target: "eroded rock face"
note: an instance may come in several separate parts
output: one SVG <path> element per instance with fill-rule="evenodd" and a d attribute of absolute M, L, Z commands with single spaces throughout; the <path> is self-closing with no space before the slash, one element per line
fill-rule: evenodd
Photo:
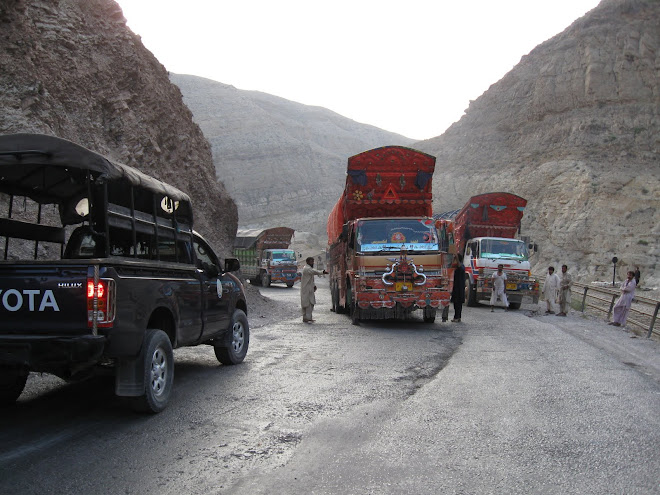
<path fill-rule="evenodd" d="M 601 4 L 560 34 L 537 47 L 501 80 L 470 105 L 465 115 L 441 136 L 412 146 L 438 157 L 434 182 L 434 211 L 446 211 L 462 207 L 471 195 L 498 190 L 512 192 L 529 200 L 521 230 L 541 247 L 533 269 L 542 274 L 548 265 L 568 264 L 581 280 L 612 280 L 612 256 L 619 257 L 618 273 L 625 277 L 625 271 L 639 265 L 646 285 L 659 285 L 660 229 L 660 2 L 647 0 L 604 0 Z"/>
<path fill-rule="evenodd" d="M 209 145 L 183 101 L 179 89 L 170 82 L 165 69 L 130 30 L 119 6 L 112 0 L 4 1 L 0 6 L 0 133 L 35 132 L 53 135 L 73 141 L 174 185 L 191 195 L 195 212 L 195 226 L 223 255 L 230 252 L 237 226 L 237 207 L 216 177 Z"/>

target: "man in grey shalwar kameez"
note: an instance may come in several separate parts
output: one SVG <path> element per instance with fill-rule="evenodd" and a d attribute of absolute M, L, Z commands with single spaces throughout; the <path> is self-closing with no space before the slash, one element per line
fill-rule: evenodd
<path fill-rule="evenodd" d="M 315 295 L 316 287 L 314 281 L 314 276 L 317 275 L 327 274 L 328 272 L 324 270 L 316 270 L 313 268 L 314 264 L 314 258 L 309 256 L 306 260 L 306 264 L 302 271 L 300 292 L 301 294 L 301 305 L 303 320 L 303 322 L 308 323 L 315 322 L 312 318 L 312 313 L 315 302 Z"/>
<path fill-rule="evenodd" d="M 560 278 L 559 302 L 560 306 L 560 311 L 557 316 L 566 316 L 570 309 L 571 297 L 572 278 L 568 271 L 567 265 L 562 265 L 562 274 Z"/>

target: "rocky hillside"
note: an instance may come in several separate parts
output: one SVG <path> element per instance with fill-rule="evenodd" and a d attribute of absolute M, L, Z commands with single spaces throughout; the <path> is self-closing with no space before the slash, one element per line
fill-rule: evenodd
<path fill-rule="evenodd" d="M 0 133 L 34 132 L 55 135 L 75 142 L 175 185 L 191 195 L 196 215 L 196 228 L 223 253 L 230 249 L 237 227 L 237 207 L 216 179 L 210 147 L 183 101 L 179 89 L 169 81 L 167 71 L 142 44 L 139 37 L 129 30 L 120 8 L 113 0 L 29 0 L 1 0 L 0 9 Z M 0 215 L 6 215 L 6 199 L 0 199 Z"/>
<path fill-rule="evenodd" d="M 283 225 L 325 237 L 326 222 L 329 211 L 340 196 L 345 180 L 347 157 L 366 150 L 387 145 L 409 145 L 413 140 L 365 124 L 361 124 L 323 108 L 304 105 L 260 92 L 239 90 L 232 86 L 195 76 L 170 74 L 171 79 L 182 91 L 185 103 L 190 107 L 198 124 L 211 144 L 218 178 L 223 182 L 238 206 L 239 222 L 242 227 L 260 227 Z"/>
<path fill-rule="evenodd" d="M 462 119 L 441 136 L 412 146 L 438 157 L 434 185 L 434 207 L 437 212 L 460 208 L 471 195 L 497 190 L 513 192 L 529 200 L 523 223 L 523 233 L 530 236 L 541 246 L 534 269 L 541 273 L 550 263 L 556 266 L 566 263 L 584 280 L 612 280 L 612 256 L 620 259 L 617 270 L 622 276 L 629 267 L 639 265 L 646 285 L 660 285 L 660 8 L 660 2 L 652 0 L 603 0 L 600 5 L 561 33 L 536 48 L 502 79 L 470 105 Z"/>

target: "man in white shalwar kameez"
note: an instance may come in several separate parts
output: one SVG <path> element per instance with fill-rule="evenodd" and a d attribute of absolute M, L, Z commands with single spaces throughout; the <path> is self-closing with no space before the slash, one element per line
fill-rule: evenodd
<path fill-rule="evenodd" d="M 316 289 L 314 277 L 316 275 L 321 275 L 329 273 L 324 270 L 316 270 L 313 268 L 314 264 L 314 258 L 309 256 L 306 260 L 306 264 L 302 271 L 300 292 L 301 294 L 301 307 L 303 319 L 303 322 L 308 323 L 315 322 L 312 318 L 312 313 L 315 302 L 315 293 Z"/>
<path fill-rule="evenodd" d="M 620 288 L 622 294 L 615 304 L 613 310 L 613 321 L 609 324 L 616 326 L 625 325 L 630 309 L 632 301 L 634 298 L 636 286 L 636 282 L 633 271 L 627 271 L 627 279 L 622 284 Z"/>
<path fill-rule="evenodd" d="M 543 289 L 543 293 L 546 301 L 547 307 L 546 314 L 555 314 L 554 308 L 557 300 L 560 284 L 560 280 L 557 274 L 554 273 L 554 267 L 550 266 L 548 269 L 548 275 L 546 278 Z"/>
<path fill-rule="evenodd" d="M 500 299 L 507 310 L 508 310 L 509 305 L 506 294 L 506 289 L 505 287 L 507 278 L 506 273 L 503 272 L 503 265 L 499 264 L 497 272 L 493 273 L 492 277 L 492 281 L 493 287 L 490 301 L 491 311 L 492 313 L 494 310 L 494 306 L 498 299 Z"/>

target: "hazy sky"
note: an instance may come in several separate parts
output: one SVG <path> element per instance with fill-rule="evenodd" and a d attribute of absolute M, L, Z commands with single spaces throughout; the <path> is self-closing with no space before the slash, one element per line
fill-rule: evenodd
<path fill-rule="evenodd" d="M 440 135 L 454 122 L 460 119 L 468 105 L 502 77 L 537 45 L 557 34 L 598 4 L 599 0 L 336 0 L 324 2 L 315 0 L 118 0 L 131 29 L 142 37 L 143 43 L 170 72 L 197 75 L 247 90 L 257 90 L 304 104 L 322 106 L 354 120 L 417 139 L 425 139 Z"/>

